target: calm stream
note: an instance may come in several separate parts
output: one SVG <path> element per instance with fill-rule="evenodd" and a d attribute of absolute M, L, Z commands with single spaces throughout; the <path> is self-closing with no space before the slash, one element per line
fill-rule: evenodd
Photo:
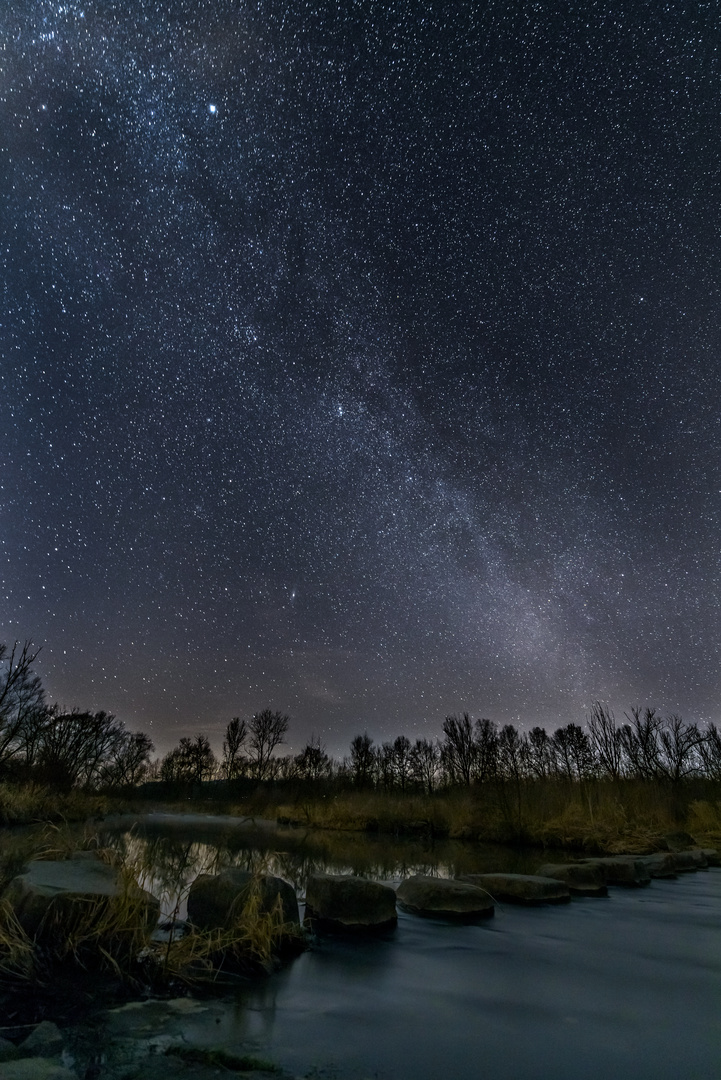
<path fill-rule="evenodd" d="M 570 905 L 533 908 L 498 906 L 495 918 L 477 926 L 444 924 L 399 913 L 398 929 L 381 939 L 325 938 L 280 973 L 227 999 L 188 1003 L 174 1025 L 149 1025 L 160 1048 L 180 1032 L 192 1043 L 262 1054 L 299 1076 L 392 1080 L 458 1080 L 540 1078 L 601 1080 L 630 1077 L 707 1080 L 721 1076 L 721 869 L 712 869 L 635 890 L 611 889 L 609 899 L 574 899 Z M 315 870 L 364 873 L 392 883 L 415 871 L 451 874 L 470 869 L 531 871 L 548 856 L 455 844 L 256 829 L 251 837 L 243 828 L 225 831 L 221 825 L 157 821 L 152 829 L 114 833 L 114 842 L 155 861 L 155 882 L 167 911 L 178 901 L 168 884 L 179 871 L 191 881 L 197 869 L 217 865 L 267 866 L 302 888 L 306 874 Z M 130 1017 L 127 1012 L 115 1021 L 117 1032 Z"/>

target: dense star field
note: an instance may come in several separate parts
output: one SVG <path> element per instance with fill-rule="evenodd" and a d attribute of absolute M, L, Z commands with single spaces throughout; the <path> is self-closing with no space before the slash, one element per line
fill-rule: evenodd
<path fill-rule="evenodd" d="M 314 733 L 339 752 L 354 734 L 429 736 L 456 710 L 522 724 L 583 722 L 595 698 L 618 710 L 647 703 L 697 721 L 719 719 L 719 650 L 721 191 L 719 160 L 721 73 L 717 4 L 693 2 L 482 2 L 219 0 L 6 0 L 0 11 L 0 115 L 3 279 L 1 388 L 2 472 L 0 640 L 31 639 L 43 648 L 36 666 L 53 701 L 112 711 L 163 749 L 202 729 L 217 743 L 230 717 L 269 707 L 290 713 L 292 747 Z"/>

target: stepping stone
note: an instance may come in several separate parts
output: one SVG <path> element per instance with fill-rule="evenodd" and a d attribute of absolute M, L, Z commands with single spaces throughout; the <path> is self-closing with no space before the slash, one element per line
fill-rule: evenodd
<path fill-rule="evenodd" d="M 461 875 L 456 879 L 487 890 L 497 901 L 527 905 L 568 902 L 570 898 L 569 886 L 559 879 L 546 876 L 498 873 Z"/>
<path fill-rule="evenodd" d="M 650 871 L 643 861 L 643 857 L 629 856 L 611 856 L 583 861 L 587 864 L 601 867 L 607 885 L 613 885 L 627 887 L 638 887 L 650 884 L 651 876 Z"/>
<path fill-rule="evenodd" d="M 587 863 L 567 863 L 565 864 L 545 864 L 538 869 L 537 874 L 543 876 L 562 881 L 568 888 L 572 895 L 583 895 L 593 897 L 607 897 L 607 890 L 605 874 L 601 868 Z"/>
<path fill-rule="evenodd" d="M 314 874 L 308 878 L 306 886 L 306 906 L 305 921 L 315 928 L 344 931 L 379 931 L 393 927 L 397 924 L 396 893 L 391 887 L 363 878 L 346 875 Z"/>
<path fill-rule="evenodd" d="M 460 921 L 474 921 L 492 916 L 495 912 L 493 899 L 486 890 L 475 885 L 460 881 L 421 875 L 415 875 L 402 882 L 397 891 L 398 902 L 404 910 L 416 915 Z"/>
<path fill-rule="evenodd" d="M 680 872 L 691 872 L 708 868 L 708 862 L 704 852 L 699 849 L 674 852 L 672 855 L 676 868 Z"/>
<path fill-rule="evenodd" d="M 216 875 L 199 875 L 192 884 L 189 891 L 187 905 L 189 921 L 199 929 L 210 930 L 230 927 L 234 917 L 239 915 L 250 896 L 254 875 L 249 871 L 231 867 Z M 260 895 L 260 910 L 265 913 L 271 912 L 280 896 L 284 922 L 299 926 L 299 911 L 295 891 L 289 883 L 274 875 L 262 875 L 258 880 Z"/>
<path fill-rule="evenodd" d="M 647 867 L 652 878 L 677 878 L 677 868 L 674 854 L 670 852 L 660 852 L 641 857 L 641 860 Z"/>

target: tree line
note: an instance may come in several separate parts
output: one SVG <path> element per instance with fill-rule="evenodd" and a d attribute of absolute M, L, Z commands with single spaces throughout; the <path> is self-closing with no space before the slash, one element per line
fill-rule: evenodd
<path fill-rule="evenodd" d="M 221 755 L 217 758 L 206 734 L 183 738 L 165 757 L 152 761 L 153 743 L 144 732 L 130 732 L 111 713 L 61 709 L 46 702 L 43 687 L 31 668 L 38 654 L 28 644 L 0 647 L 0 779 L 35 780 L 62 788 L 131 788 L 146 780 L 195 785 L 212 780 L 335 782 L 338 786 L 390 791 L 432 793 L 440 788 L 463 787 L 494 781 L 560 780 L 576 783 L 592 779 L 632 779 L 677 784 L 694 776 L 721 781 L 721 733 L 713 723 L 702 728 L 675 715 L 662 716 L 653 708 L 633 708 L 620 723 L 605 705 L 594 704 L 585 728 L 573 722 L 549 732 L 539 725 L 525 732 L 510 724 L 500 726 L 487 719 L 472 720 L 468 713 L 446 716 L 438 739 L 397 737 L 377 744 L 367 732 L 354 737 L 343 760 L 332 759 L 319 737 L 312 737 L 298 754 L 281 755 L 276 752 L 285 742 L 291 721 L 285 714 L 265 708 L 248 719 L 233 717 L 226 727 Z"/>
<path fill-rule="evenodd" d="M 404 735 L 376 744 L 368 732 L 354 736 L 347 756 L 340 761 L 330 757 L 319 738 L 312 738 L 298 755 L 276 756 L 274 752 L 283 742 L 289 727 L 289 717 L 266 709 L 246 721 L 236 717 L 227 726 L 221 758 L 217 760 L 205 735 L 185 739 L 153 768 L 154 778 L 168 782 L 198 782 L 211 779 L 297 780 L 304 781 L 334 780 L 341 786 L 390 791 L 432 793 L 442 787 L 466 787 L 491 781 L 561 780 L 574 783 L 594 779 L 636 779 L 676 784 L 693 776 L 721 781 L 721 733 L 713 723 L 703 729 L 674 715 L 664 717 L 653 708 L 633 708 L 620 724 L 605 705 L 594 704 L 586 728 L 572 722 L 549 733 L 539 725 L 526 732 L 511 724 L 500 726 L 487 719 L 472 720 L 467 713 L 445 717 L 440 739 L 417 738 L 414 742 Z"/>

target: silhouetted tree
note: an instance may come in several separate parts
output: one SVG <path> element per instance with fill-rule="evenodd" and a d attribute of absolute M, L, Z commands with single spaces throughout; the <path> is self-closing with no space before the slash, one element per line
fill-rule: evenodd
<path fill-rule="evenodd" d="M 536 726 L 527 735 L 528 751 L 528 762 L 531 773 L 538 779 L 547 779 L 553 771 L 553 751 L 550 739 L 544 727 Z"/>
<path fill-rule="evenodd" d="M 616 781 L 623 775 L 623 740 L 621 730 L 617 725 L 613 713 L 598 701 L 592 706 L 589 724 L 589 736 L 592 750 L 601 773 Z"/>
<path fill-rule="evenodd" d="M 443 723 L 444 740 L 441 745 L 441 759 L 449 781 L 455 784 L 470 785 L 474 775 L 478 751 L 474 736 L 473 725 L 467 712 L 460 718 L 454 715 L 446 717 Z"/>
<path fill-rule="evenodd" d="M 326 750 L 319 737 L 311 736 L 310 740 L 301 752 L 295 759 L 296 773 L 301 780 L 317 781 L 328 776 L 331 770 L 331 762 Z"/>
<path fill-rule="evenodd" d="M 145 779 L 148 773 L 151 753 L 155 747 L 148 735 L 142 732 L 131 733 L 125 732 L 123 738 L 118 740 L 107 760 L 102 763 L 98 772 L 100 785 L 111 787 L 135 787 Z"/>
<path fill-rule="evenodd" d="M 556 769 L 559 774 L 569 780 L 584 779 L 593 773 L 594 759 L 590 742 L 587 735 L 579 725 L 571 723 L 557 729 L 551 737 L 551 745 Z"/>
<path fill-rule="evenodd" d="M 662 719 L 653 708 L 642 709 L 635 707 L 627 718 L 629 722 L 621 727 L 621 739 L 625 760 L 625 770 L 627 774 L 640 779 L 660 779 L 663 774 L 660 759 L 661 754 L 659 740 Z"/>
<path fill-rule="evenodd" d="M 474 739 L 476 750 L 476 754 L 474 766 L 474 774 L 477 780 L 484 782 L 492 779 L 497 775 L 498 765 L 498 729 L 493 721 L 483 718 L 476 721 L 474 732 Z"/>
<path fill-rule="evenodd" d="M 660 731 L 659 736 L 662 753 L 662 766 L 665 778 L 677 785 L 684 779 L 700 772 L 703 764 L 703 757 L 700 752 L 703 737 L 696 724 L 688 724 L 675 714 L 665 719 Z"/>
<path fill-rule="evenodd" d="M 391 790 L 395 785 L 394 751 L 392 743 L 386 740 L 381 746 L 376 748 L 375 756 L 376 758 L 376 774 L 378 782 L 385 790 Z"/>
<path fill-rule="evenodd" d="M 228 779 L 232 780 L 244 775 L 248 768 L 248 761 L 244 753 L 245 746 L 248 733 L 248 726 L 245 720 L 235 716 L 227 725 L 223 748 L 222 768 L 224 776 Z"/>
<path fill-rule="evenodd" d="M 440 762 L 440 752 L 436 744 L 425 738 L 416 739 L 411 751 L 411 774 L 414 781 L 420 788 L 428 794 L 432 794 L 437 784 Z"/>
<path fill-rule="evenodd" d="M 37 755 L 37 768 L 46 782 L 63 789 L 79 786 L 91 787 L 100 782 L 103 768 L 122 748 L 127 734 L 122 723 L 111 714 L 101 711 L 94 713 L 74 709 L 70 712 L 60 712 L 56 707 L 49 709 L 41 730 Z"/>
<path fill-rule="evenodd" d="M 410 740 L 405 735 L 399 735 L 392 744 L 392 763 L 394 783 L 402 791 L 406 790 L 412 779 L 412 761 Z"/>
<path fill-rule="evenodd" d="M 717 781 L 721 780 L 721 733 L 714 723 L 710 723 L 705 730 L 703 737 L 698 749 L 703 765 L 704 775 L 713 780 Z"/>
<path fill-rule="evenodd" d="M 262 780 L 268 778 L 272 770 L 272 762 L 273 752 L 278 745 L 282 744 L 289 727 L 289 716 L 266 709 L 253 716 L 248 724 L 248 755 L 251 772 L 255 779 Z"/>
<path fill-rule="evenodd" d="M 353 783 L 359 787 L 366 787 L 371 786 L 375 778 L 375 767 L 376 761 L 372 738 L 366 733 L 355 736 L 351 742 L 349 768 Z"/>
<path fill-rule="evenodd" d="M 208 739 L 205 735 L 199 734 L 193 739 L 184 736 L 177 747 L 169 752 L 162 761 L 160 773 L 161 780 L 167 782 L 199 784 L 212 778 L 217 767 L 217 763 Z"/>
<path fill-rule="evenodd" d="M 9 654 L 6 644 L 0 644 L 0 732 L 0 774 L 11 759 L 22 752 L 24 731 L 33 723 L 36 727 L 45 716 L 44 695 L 40 680 L 32 671 L 32 665 L 40 650 L 33 651 L 27 640 L 22 647 L 16 641 Z"/>

